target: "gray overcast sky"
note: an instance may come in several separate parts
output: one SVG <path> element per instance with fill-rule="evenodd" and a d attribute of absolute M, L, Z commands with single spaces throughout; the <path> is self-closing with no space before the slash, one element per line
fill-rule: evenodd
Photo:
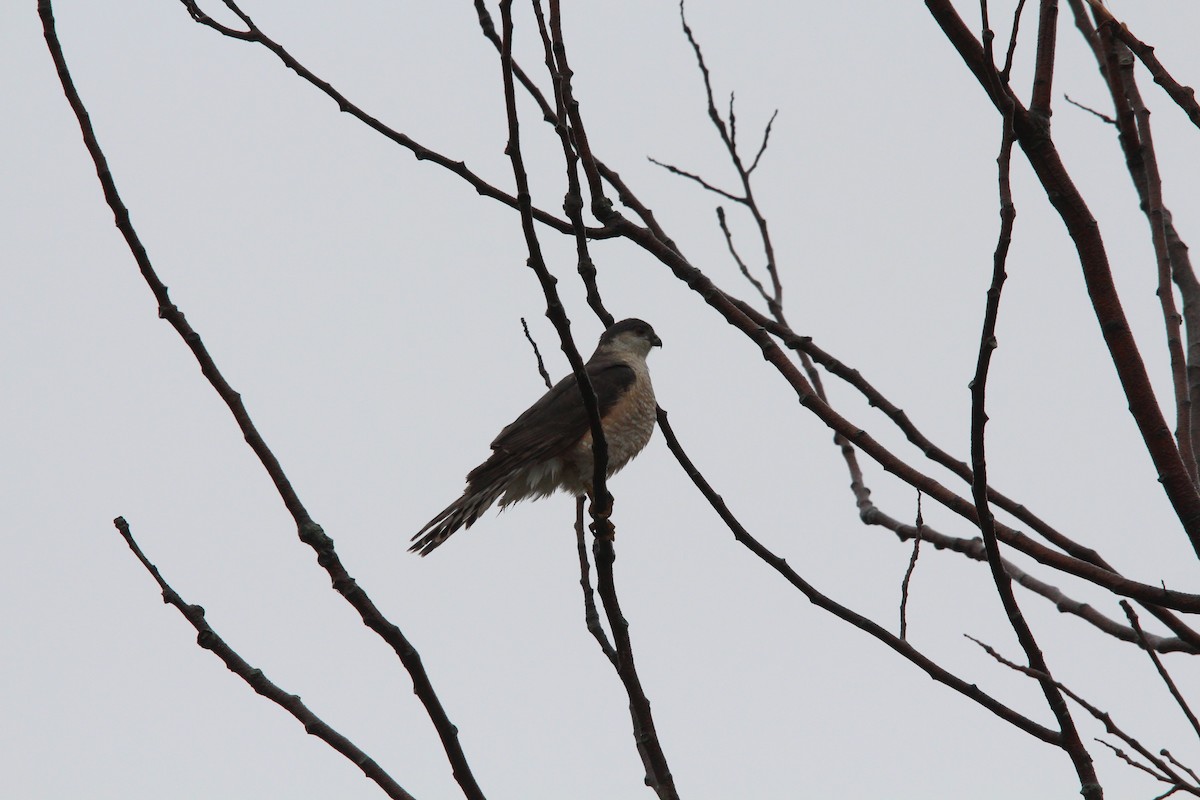
<path fill-rule="evenodd" d="M 456 495 L 493 436 L 542 391 L 518 318 L 526 316 L 556 378 L 566 371 L 512 212 L 364 128 L 263 50 L 198 27 L 176 1 L 54 4 L 67 59 L 148 253 L 354 576 L 417 646 L 489 798 L 647 798 L 621 686 L 584 627 L 568 497 L 493 512 L 426 560 L 405 554 L 408 537 Z M 401 665 L 332 591 L 222 404 L 157 309 L 107 210 L 28 1 L 0 7 L 2 177 L 0 334 L 0 503 L 8 526 L 0 699 L 0 795 L 16 798 L 377 797 L 356 769 L 225 670 L 157 591 L 110 524 L 124 514 L 152 562 L 243 656 L 355 741 L 420 799 L 460 796 Z M 861 371 L 956 456 L 966 458 L 970 379 L 997 227 L 995 165 L 1000 120 L 921 4 L 739 4 L 694 0 L 688 10 L 722 98 L 736 90 L 740 135 L 748 148 L 776 107 L 780 113 L 755 187 L 775 238 L 792 326 Z M 819 611 L 737 544 L 703 503 L 658 436 L 616 480 L 617 583 L 667 756 L 683 798 L 1075 797 L 1079 787 L 1067 759 L 937 684 L 874 640 Z M 1018 219 L 989 398 L 992 482 L 1144 582 L 1196 590 L 1196 560 L 1159 488 L 1098 335 L 1069 240 L 1019 155 L 1013 164 Z M 647 256 L 624 243 L 594 246 L 608 308 L 652 321 L 666 344 L 650 361 L 659 398 L 690 454 L 746 525 L 821 589 L 893 630 L 909 547 L 859 522 L 832 435 L 764 365 L 755 348 Z M 509 187 L 499 66 L 468 2 L 248 3 L 245 10 L 299 59 L 382 121 Z M 648 154 L 732 187 L 674 2 L 569 3 L 567 39 L 593 147 L 642 195 L 688 256 L 721 286 L 751 297 L 717 230 L 713 197 L 647 163 Z M 1106 93 L 1063 5 L 1054 134 L 1105 233 L 1118 283 L 1164 404 L 1170 399 L 1150 243 L 1111 128 L 1062 102 L 1062 94 L 1107 111 Z M 1045 724 L 1053 723 L 1036 686 L 995 664 L 961 633 L 1019 656 L 984 567 L 928 548 L 918 565 L 909 612 L 910 640 L 944 665 Z M 1023 592 L 1020 598 L 1061 680 L 1112 712 L 1132 733 L 1200 768 L 1200 751 L 1143 657 Z M 1145 75 L 1170 207 L 1186 241 L 1200 243 L 1198 134 Z M 1181 0 L 1116 8 L 1183 83 L 1200 82 L 1200 9 Z M 526 103 L 523 140 L 539 205 L 556 210 L 562 195 L 557 142 Z M 586 309 L 569 241 L 542 231 L 581 349 L 589 352 L 601 327 Z M 1160 787 L 1094 746 L 1107 797 L 1152 797 Z M 833 402 L 898 453 L 916 457 L 879 414 L 831 380 Z M 915 517 L 915 493 L 866 462 L 873 498 L 894 517 Z M 542 59 L 525 10 L 517 22 L 521 58 L 532 72 Z M 1073 596 L 1120 616 L 1112 601 L 1074 582 L 1041 573 Z M 973 535 L 960 519 L 926 501 L 925 521 L 957 536 Z M 1029 10 L 1014 80 L 1027 87 L 1035 16 Z M 1168 658 L 1183 689 L 1200 698 L 1194 663 Z M 994 18 L 1004 38 L 1011 4 L 995 3 Z M 733 216 L 737 236 L 750 249 L 750 220 Z M 1087 739 L 1103 731 L 1079 715 Z"/>

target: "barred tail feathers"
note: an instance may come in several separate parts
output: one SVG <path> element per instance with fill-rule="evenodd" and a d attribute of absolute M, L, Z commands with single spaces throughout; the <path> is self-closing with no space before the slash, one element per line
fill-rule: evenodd
<path fill-rule="evenodd" d="M 413 543 L 408 550 L 424 557 L 434 550 L 460 528 L 468 528 L 492 505 L 505 489 L 504 483 L 495 483 L 478 490 L 469 486 L 463 495 L 436 516 L 411 538 Z"/>

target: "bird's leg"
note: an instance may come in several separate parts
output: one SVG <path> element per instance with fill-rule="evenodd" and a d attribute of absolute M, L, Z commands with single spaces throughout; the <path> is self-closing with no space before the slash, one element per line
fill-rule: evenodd
<path fill-rule="evenodd" d="M 613 541 L 615 537 L 615 527 L 611 521 L 612 503 L 612 496 L 606 492 L 604 502 L 598 503 L 592 491 L 588 491 L 587 495 L 589 499 L 588 513 L 592 518 L 589 528 L 593 535 L 602 536 L 609 541 Z"/>

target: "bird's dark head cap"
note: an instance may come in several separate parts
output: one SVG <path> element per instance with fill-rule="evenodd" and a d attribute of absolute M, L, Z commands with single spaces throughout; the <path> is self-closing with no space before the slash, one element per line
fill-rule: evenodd
<path fill-rule="evenodd" d="M 650 324 L 640 319 L 634 318 L 628 318 L 615 323 L 606 330 L 600 339 L 599 345 L 603 346 L 612 342 L 620 335 L 626 333 L 631 333 L 648 341 L 651 346 L 662 346 L 662 342 Z"/>

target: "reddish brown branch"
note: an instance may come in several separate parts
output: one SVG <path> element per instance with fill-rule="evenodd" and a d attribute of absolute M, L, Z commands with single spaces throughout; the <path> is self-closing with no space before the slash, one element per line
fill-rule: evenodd
<path fill-rule="evenodd" d="M 1052 86 L 1056 45 L 1058 5 L 1057 0 L 1041 0 L 1040 7 L 1034 80 L 1029 113 L 1047 121 L 1051 114 Z"/>
<path fill-rule="evenodd" d="M 1146 369 L 1124 313 L 1113 279 L 1098 225 L 1062 163 L 1047 127 L 1027 111 L 1007 88 L 996 91 L 994 69 L 984 58 L 982 48 L 948 0 L 926 0 L 926 5 L 939 26 L 1000 111 L 1012 108 L 1015 137 L 1074 242 L 1091 302 L 1130 409 L 1165 492 L 1194 549 L 1200 555 L 1200 494 L 1193 484 L 1154 395 Z"/>
<path fill-rule="evenodd" d="M 1193 124 L 1200 128 L 1200 104 L 1196 101 L 1195 91 L 1192 87 L 1179 84 L 1157 58 L 1154 53 L 1154 48 L 1137 38 L 1126 25 L 1117 21 L 1103 4 L 1089 1 L 1089 5 L 1099 21 L 1098 27 L 1108 29 L 1114 37 L 1122 41 L 1147 68 L 1155 80 L 1187 115 Z"/>
<path fill-rule="evenodd" d="M 1172 284 L 1172 267 L 1165 225 L 1166 211 L 1163 205 L 1162 186 L 1150 124 L 1150 113 L 1141 98 L 1133 72 L 1134 60 L 1128 50 L 1111 36 L 1107 27 L 1101 27 L 1097 32 L 1095 50 L 1114 105 L 1119 142 L 1125 155 L 1126 165 L 1139 196 L 1151 230 L 1151 239 L 1157 264 L 1158 294 L 1164 322 L 1176 410 L 1175 436 L 1183 463 L 1193 481 L 1197 480 L 1197 466 L 1192 444 L 1193 434 L 1191 430 L 1192 400 L 1189 394 L 1182 337 L 1182 319 L 1176 307 Z"/>
<path fill-rule="evenodd" d="M 1116 115 L 1114 120 L 1127 167 L 1150 226 L 1159 271 L 1159 295 L 1166 327 L 1177 413 L 1176 438 L 1184 465 L 1195 482 L 1200 474 L 1197 456 L 1200 451 L 1200 347 L 1200 288 L 1190 262 L 1187 248 L 1178 235 L 1162 199 L 1162 187 L 1150 125 L 1149 111 L 1141 97 L 1136 81 L 1132 53 L 1113 36 L 1119 28 L 1112 24 L 1102 24 L 1098 30 L 1093 26 L 1081 0 L 1070 0 L 1077 27 L 1091 47 L 1110 92 Z M 1183 302 L 1182 321 L 1186 323 L 1187 354 L 1185 359 L 1180 316 L 1175 307 L 1171 281 L 1178 285 Z M 1112 21 L 1106 10 L 1092 6 L 1101 22 Z"/>

